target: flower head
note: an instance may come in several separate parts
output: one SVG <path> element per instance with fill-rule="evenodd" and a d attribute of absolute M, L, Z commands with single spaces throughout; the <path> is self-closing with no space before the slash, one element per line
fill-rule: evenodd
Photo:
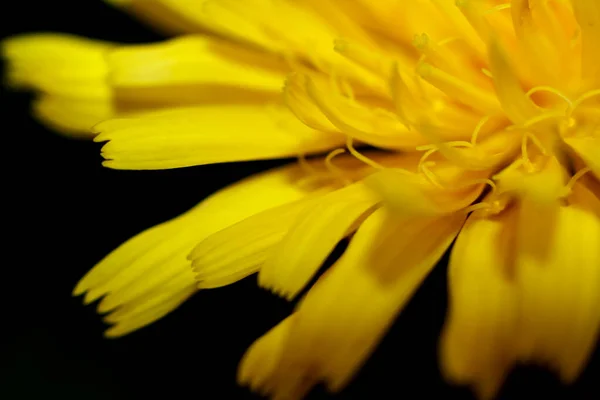
<path fill-rule="evenodd" d="M 295 312 L 252 345 L 241 363 L 239 381 L 278 399 L 299 398 L 321 381 L 334 392 L 348 383 L 425 277 L 454 240 L 449 269 L 450 308 L 440 343 L 440 365 L 449 381 L 471 385 L 481 398 L 494 397 L 510 368 L 517 362 L 538 362 L 555 370 L 566 383 L 575 380 L 597 342 L 600 323 L 600 110 L 600 6 L 593 0 L 378 0 L 259 0 L 155 1 L 133 0 L 114 2 L 170 30 L 191 33 L 163 43 L 139 46 L 121 46 L 53 35 L 14 38 L 3 44 L 12 82 L 42 91 L 37 114 L 61 130 L 92 135 L 104 145 L 105 166 L 120 169 L 165 169 L 210 163 L 298 156 L 298 163 L 245 180 L 212 196 L 186 214 L 132 238 L 90 271 L 74 290 L 89 302 L 103 297 L 97 308 L 113 326 L 106 335 L 119 336 L 144 326 L 174 309 L 196 290 L 226 285 L 258 271 L 258 284 L 291 300 L 299 295 L 340 240 L 350 238 L 348 249 L 302 298 Z"/>

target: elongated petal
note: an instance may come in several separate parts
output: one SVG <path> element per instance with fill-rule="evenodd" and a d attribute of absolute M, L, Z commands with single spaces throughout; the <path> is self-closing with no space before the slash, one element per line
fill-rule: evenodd
<path fill-rule="evenodd" d="M 335 132 L 340 130 L 335 125 L 331 123 L 318 107 L 311 99 L 306 90 L 307 76 L 303 74 L 295 73 L 287 77 L 283 91 L 285 103 L 298 119 L 308 126 L 318 130 Z"/>
<path fill-rule="evenodd" d="M 191 287 L 195 287 L 189 280 L 189 272 L 187 269 L 183 271 L 176 271 L 173 277 L 163 279 L 160 284 L 150 285 L 139 284 L 146 290 L 136 293 L 135 289 L 131 290 L 132 295 L 127 299 L 122 299 L 118 307 L 112 309 L 110 313 L 103 317 L 103 320 L 108 323 L 115 324 L 120 322 L 124 322 L 136 315 L 154 308 L 161 307 L 164 302 L 171 297 Z M 150 279 L 156 275 L 149 275 Z M 145 280 L 141 279 L 135 283 Z M 123 292 L 127 295 L 130 292 Z M 174 271 L 170 271 L 172 275 Z"/>
<path fill-rule="evenodd" d="M 600 44 L 600 6 L 593 0 L 571 0 L 575 16 L 580 27 L 582 36 L 582 75 L 584 85 L 591 88 L 597 88 L 598 83 L 600 83 L 600 56 L 597 49 Z"/>
<path fill-rule="evenodd" d="M 262 337 L 253 343 L 251 347 L 247 350 L 243 358 L 240 362 L 237 379 L 240 384 L 249 386 L 253 391 L 267 394 L 272 388 L 272 382 L 271 377 L 276 374 L 278 364 L 283 354 L 285 341 L 289 333 L 294 316 L 290 316 L 284 320 Z M 289 398 L 300 398 L 309 388 L 303 387 Z"/>
<path fill-rule="evenodd" d="M 298 287 L 303 287 L 302 280 L 309 279 L 339 240 L 356 229 L 361 216 L 378 202 L 378 197 L 373 194 L 359 182 L 340 189 L 340 174 L 330 172 L 313 184 L 311 194 L 300 200 L 269 209 L 245 219 L 218 232 L 201 241 L 189 255 L 199 288 L 210 288 L 226 285 L 258 271 L 262 271 L 259 279 L 262 285 L 272 289 L 277 293 L 288 297 L 290 289 L 284 281 L 287 273 L 302 275 L 300 280 L 294 279 L 288 283 Z M 365 174 L 365 165 L 352 157 L 341 156 L 335 161 L 340 168 L 338 172 L 351 181 Z M 314 161 L 307 166 L 312 169 L 315 177 L 319 175 L 318 167 Z M 333 230 L 323 237 L 317 233 L 328 228 Z M 331 227 L 337 218 L 339 226 Z M 377 157 L 383 161 L 387 157 Z M 306 248 L 311 248 L 311 252 L 306 252 Z M 278 259 L 284 265 L 278 265 Z M 295 272 L 296 267 L 301 269 Z"/>
<path fill-rule="evenodd" d="M 425 215 L 429 216 L 446 214 L 454 212 L 471 204 L 480 194 L 483 189 L 481 178 L 485 177 L 485 172 L 463 175 L 463 180 L 457 179 L 460 175 L 455 174 L 458 170 L 452 171 L 453 167 L 439 174 L 451 179 L 457 187 L 455 190 L 443 189 L 433 184 L 423 174 L 417 174 L 401 169 L 388 168 L 373 174 L 365 179 L 365 183 L 373 189 L 391 209 L 402 215 Z"/>
<path fill-rule="evenodd" d="M 206 237 L 255 214 L 286 203 L 297 201 L 309 195 L 312 189 L 307 189 L 297 183 L 305 174 L 299 165 L 292 165 L 254 176 L 214 194 L 186 213 L 172 220 L 154 227 L 132 238 L 106 257 L 84 276 L 74 290 L 74 296 L 86 293 L 85 300 L 86 304 L 105 295 L 98 307 L 100 312 L 110 311 L 118 308 L 120 314 L 110 316 L 109 321 L 123 323 L 127 320 L 124 316 L 141 313 L 140 309 L 153 315 L 154 308 L 164 310 L 162 302 L 147 310 L 143 309 L 150 299 L 160 296 L 166 299 L 184 291 L 191 285 L 196 286 L 187 256 L 196 243 Z M 144 324 L 149 323 L 148 317 L 143 317 Z"/>
<path fill-rule="evenodd" d="M 199 243 L 192 251 L 189 256 L 200 287 L 204 288 L 222 286 L 238 280 L 237 275 L 242 270 L 246 276 L 258 271 L 272 249 L 284 236 L 303 210 L 311 205 L 313 199 L 309 198 L 264 211 L 216 233 Z"/>
<path fill-rule="evenodd" d="M 524 91 L 513 67 L 511 66 L 507 56 L 496 40 L 489 45 L 490 68 L 494 78 L 494 82 L 496 93 L 506 115 L 516 124 L 523 124 L 540 113 L 534 103 L 526 95 Z"/>
<path fill-rule="evenodd" d="M 416 146 L 427 143 L 425 138 L 406 128 L 400 120 L 391 112 L 381 109 L 371 109 L 346 98 L 336 91 L 319 84 L 313 80 L 306 78 L 306 92 L 321 111 L 339 130 L 356 139 L 370 144 L 387 148 L 404 149 L 408 148 L 412 149 Z"/>
<path fill-rule="evenodd" d="M 188 286 L 187 288 L 165 299 L 159 306 L 134 314 L 127 319 L 114 325 L 105 331 L 105 337 L 112 338 L 119 337 L 134 331 L 150 324 L 161 318 L 176 308 L 189 298 L 195 291 L 194 286 Z"/>
<path fill-rule="evenodd" d="M 165 85 L 202 84 L 233 86 L 256 90 L 280 92 L 284 76 L 284 66 L 270 54 L 242 47 L 242 46 L 203 36 L 186 36 L 156 44 L 119 47 L 110 53 L 108 59 L 111 69 L 111 85 L 129 87 Z"/>
<path fill-rule="evenodd" d="M 277 106 L 227 106 L 223 105 L 183 108 L 146 113 L 136 118 L 111 120 L 99 124 L 95 130 L 101 133 L 96 137 L 96 141 L 109 141 L 102 149 L 102 155 L 107 159 L 103 164 L 109 167 L 120 169 L 165 169 L 212 163 L 287 157 L 324 151 L 343 142 L 343 137 L 313 130 L 298 122 L 289 111 Z"/>
<path fill-rule="evenodd" d="M 517 342 L 521 359 L 536 361 L 555 368 L 565 382 L 572 382 L 582 370 L 597 340 L 600 326 L 600 253 L 600 202 L 597 197 L 580 184 L 576 184 L 568 205 L 559 207 L 554 216 L 546 213 L 546 218 L 552 219 L 554 227 L 550 235 L 540 231 L 544 226 L 538 226 L 538 234 L 549 238 L 544 254 L 540 255 L 538 238 L 534 236 L 520 236 L 516 256 L 516 273 L 520 296 L 520 331 Z M 520 219 L 527 217 L 521 213 Z M 529 223 L 526 219 L 519 223 Z"/>
<path fill-rule="evenodd" d="M 449 268 L 449 282 L 450 302 L 447 320 L 441 340 L 440 361 L 445 376 L 451 381 L 474 386 L 480 398 L 491 398 L 498 390 L 516 357 L 514 339 L 517 333 L 518 311 L 518 294 L 514 274 L 514 234 L 516 213 L 514 209 L 510 209 L 497 216 L 489 218 L 480 218 L 476 213 L 471 215 L 458 237 L 452 251 Z"/>
<path fill-rule="evenodd" d="M 40 33 L 23 35 L 10 38 L 2 42 L 2 55 L 7 61 L 7 75 L 11 84 L 40 90 L 47 93 L 65 96 L 88 98 L 105 98 L 110 94 L 106 80 L 109 68 L 105 59 L 107 52 L 115 46 L 109 43 L 87 39 L 65 34 Z"/>
<path fill-rule="evenodd" d="M 110 99 L 98 99 L 91 100 L 67 97 L 62 97 L 50 95 L 42 95 L 33 103 L 33 109 L 36 116 L 44 123 L 60 132 L 70 136 L 82 138 L 91 138 L 96 135 L 92 132 L 93 126 L 103 120 L 116 116 L 116 107 Z"/>
<path fill-rule="evenodd" d="M 321 278 L 300 304 L 284 344 L 285 349 L 278 367 L 265 386 L 275 398 L 287 398 L 306 389 L 321 380 L 325 380 L 330 390 L 337 391 L 345 385 L 368 356 L 412 293 L 446 249 L 462 225 L 465 216 L 457 215 L 440 219 L 391 220 L 386 211 L 382 210 L 374 213 L 363 223 L 352 240 L 347 251 L 325 276 Z M 273 354 L 263 354 L 268 359 Z M 247 377 L 251 382 L 255 377 Z"/>
<path fill-rule="evenodd" d="M 259 278 L 259 284 L 285 296 L 289 300 L 298 294 L 313 276 L 340 240 L 354 231 L 360 224 L 375 208 L 379 199 L 360 182 L 324 196 L 313 206 L 304 209 L 266 261 L 260 271 Z"/>

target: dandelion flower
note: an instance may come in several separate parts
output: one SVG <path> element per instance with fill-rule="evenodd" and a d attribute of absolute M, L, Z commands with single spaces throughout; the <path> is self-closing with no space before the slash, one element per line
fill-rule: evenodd
<path fill-rule="evenodd" d="M 130 46 L 51 34 L 11 38 L 2 45 L 11 83 L 40 91 L 35 107 L 37 116 L 61 131 L 103 142 L 104 165 L 117 169 L 164 169 L 231 161 L 298 157 L 298 162 L 250 178 L 216 193 L 182 216 L 139 234 L 106 257 L 79 282 L 74 293 L 89 302 L 102 298 L 97 309 L 112 326 L 106 336 L 120 336 L 151 323 L 177 307 L 198 289 L 215 288 L 258 272 L 258 285 L 294 300 L 310 282 L 337 243 L 349 237 L 348 249 L 305 294 L 292 314 L 251 346 L 240 364 L 238 381 L 279 400 L 301 398 L 320 381 L 333 393 L 344 387 L 359 369 L 413 293 L 452 243 L 448 282 L 451 301 L 439 348 L 441 369 L 450 382 L 470 385 L 482 399 L 494 397 L 514 363 L 537 363 L 551 368 L 568 384 L 578 378 L 597 342 L 600 324 L 600 8 L 595 0 L 355 0 L 179 0 L 129 0 L 113 2 L 179 37 L 162 43 Z"/>

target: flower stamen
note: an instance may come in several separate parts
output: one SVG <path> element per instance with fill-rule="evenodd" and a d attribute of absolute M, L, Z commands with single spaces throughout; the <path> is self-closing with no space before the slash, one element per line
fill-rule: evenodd
<path fill-rule="evenodd" d="M 490 120 L 491 116 L 487 115 L 482 118 L 475 127 L 471 137 L 471 142 L 470 142 L 472 146 L 475 146 L 477 141 L 478 136 L 483 126 Z"/>
<path fill-rule="evenodd" d="M 535 93 L 542 92 L 546 92 L 554 94 L 562 99 L 568 104 L 569 108 L 573 108 L 573 102 L 564 94 L 558 90 L 552 87 L 548 86 L 538 86 L 531 88 L 526 94 L 526 96 L 530 98 Z"/>
<path fill-rule="evenodd" d="M 488 15 L 498 11 L 500 11 L 511 8 L 511 4 L 509 3 L 505 3 L 507 4 L 501 4 L 493 7 L 483 12 L 483 15 Z"/>
<path fill-rule="evenodd" d="M 574 186 L 576 182 L 580 179 L 586 174 L 592 171 L 590 167 L 584 167 L 574 174 L 568 182 L 563 189 L 560 197 L 564 198 L 571 194 Z"/>
<path fill-rule="evenodd" d="M 325 158 L 324 163 L 328 171 L 335 175 L 342 180 L 344 184 L 348 184 L 349 180 L 344 176 L 344 171 L 335 165 L 333 164 L 332 160 L 337 156 L 347 151 L 343 148 L 338 148 L 328 153 L 328 154 Z"/>
<path fill-rule="evenodd" d="M 583 94 L 573 102 L 572 107 L 570 107 L 568 112 L 567 113 L 568 117 L 570 117 L 579 106 L 584 102 L 594 97 L 599 96 L 600 96 L 600 89 L 596 89 L 587 92 Z"/>
<path fill-rule="evenodd" d="M 440 189 L 444 189 L 445 187 L 440 183 L 438 177 L 428 168 L 434 166 L 437 164 L 433 161 L 428 161 L 420 164 L 419 167 L 420 172 L 423 173 L 423 174 L 428 181 L 435 186 Z"/>
<path fill-rule="evenodd" d="M 475 179 L 467 181 L 467 182 L 457 186 L 456 189 L 464 188 L 478 184 L 485 184 L 489 186 L 490 188 L 490 195 L 494 196 L 497 192 L 497 186 L 494 181 L 489 178 L 482 178 L 480 179 Z"/>
<path fill-rule="evenodd" d="M 352 137 L 348 137 L 347 139 L 346 146 L 350 154 L 351 154 L 356 158 L 366 164 L 374 168 L 379 169 L 384 169 L 384 167 L 375 161 L 370 159 L 357 151 L 354 147 L 353 145 L 353 141 Z"/>
<path fill-rule="evenodd" d="M 298 163 L 303 170 L 309 174 L 313 174 L 316 173 L 316 169 L 312 166 L 308 162 L 304 153 L 300 152 L 297 157 L 297 159 Z"/>
<path fill-rule="evenodd" d="M 527 171 L 531 173 L 535 172 L 536 169 L 530 159 L 527 148 L 528 138 L 534 144 L 543 155 L 547 155 L 547 151 L 537 137 L 529 132 L 525 132 L 523 135 L 521 145 L 521 149 L 523 164 Z"/>

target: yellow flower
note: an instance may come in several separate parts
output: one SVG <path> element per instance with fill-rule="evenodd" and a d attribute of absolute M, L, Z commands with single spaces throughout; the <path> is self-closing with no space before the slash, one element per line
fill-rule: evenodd
<path fill-rule="evenodd" d="M 243 0 L 130 0 L 113 2 L 181 37 L 159 44 L 128 46 L 50 34 L 11 38 L 2 45 L 12 83 L 41 91 L 35 107 L 38 116 L 64 132 L 104 142 L 105 166 L 118 169 L 164 169 L 211 163 L 297 156 L 299 162 L 252 177 L 213 195 L 185 214 L 134 237 L 101 261 L 78 284 L 73 294 L 84 294 L 86 303 L 102 298 L 97 308 L 112 325 L 106 336 L 119 336 L 151 323 L 177 307 L 197 290 L 226 285 L 257 272 L 259 285 L 292 300 L 303 291 L 337 243 L 350 237 L 348 249 L 302 298 L 294 313 L 253 344 L 241 362 L 238 381 L 278 399 L 300 398 L 321 381 L 334 392 L 348 384 L 413 293 L 455 239 L 449 266 L 450 308 L 440 343 L 440 365 L 449 382 L 471 385 L 480 398 L 493 398 L 513 364 L 534 362 L 553 368 L 566 383 L 576 380 L 597 342 L 600 325 L 600 7 L 595 0 Z"/>

